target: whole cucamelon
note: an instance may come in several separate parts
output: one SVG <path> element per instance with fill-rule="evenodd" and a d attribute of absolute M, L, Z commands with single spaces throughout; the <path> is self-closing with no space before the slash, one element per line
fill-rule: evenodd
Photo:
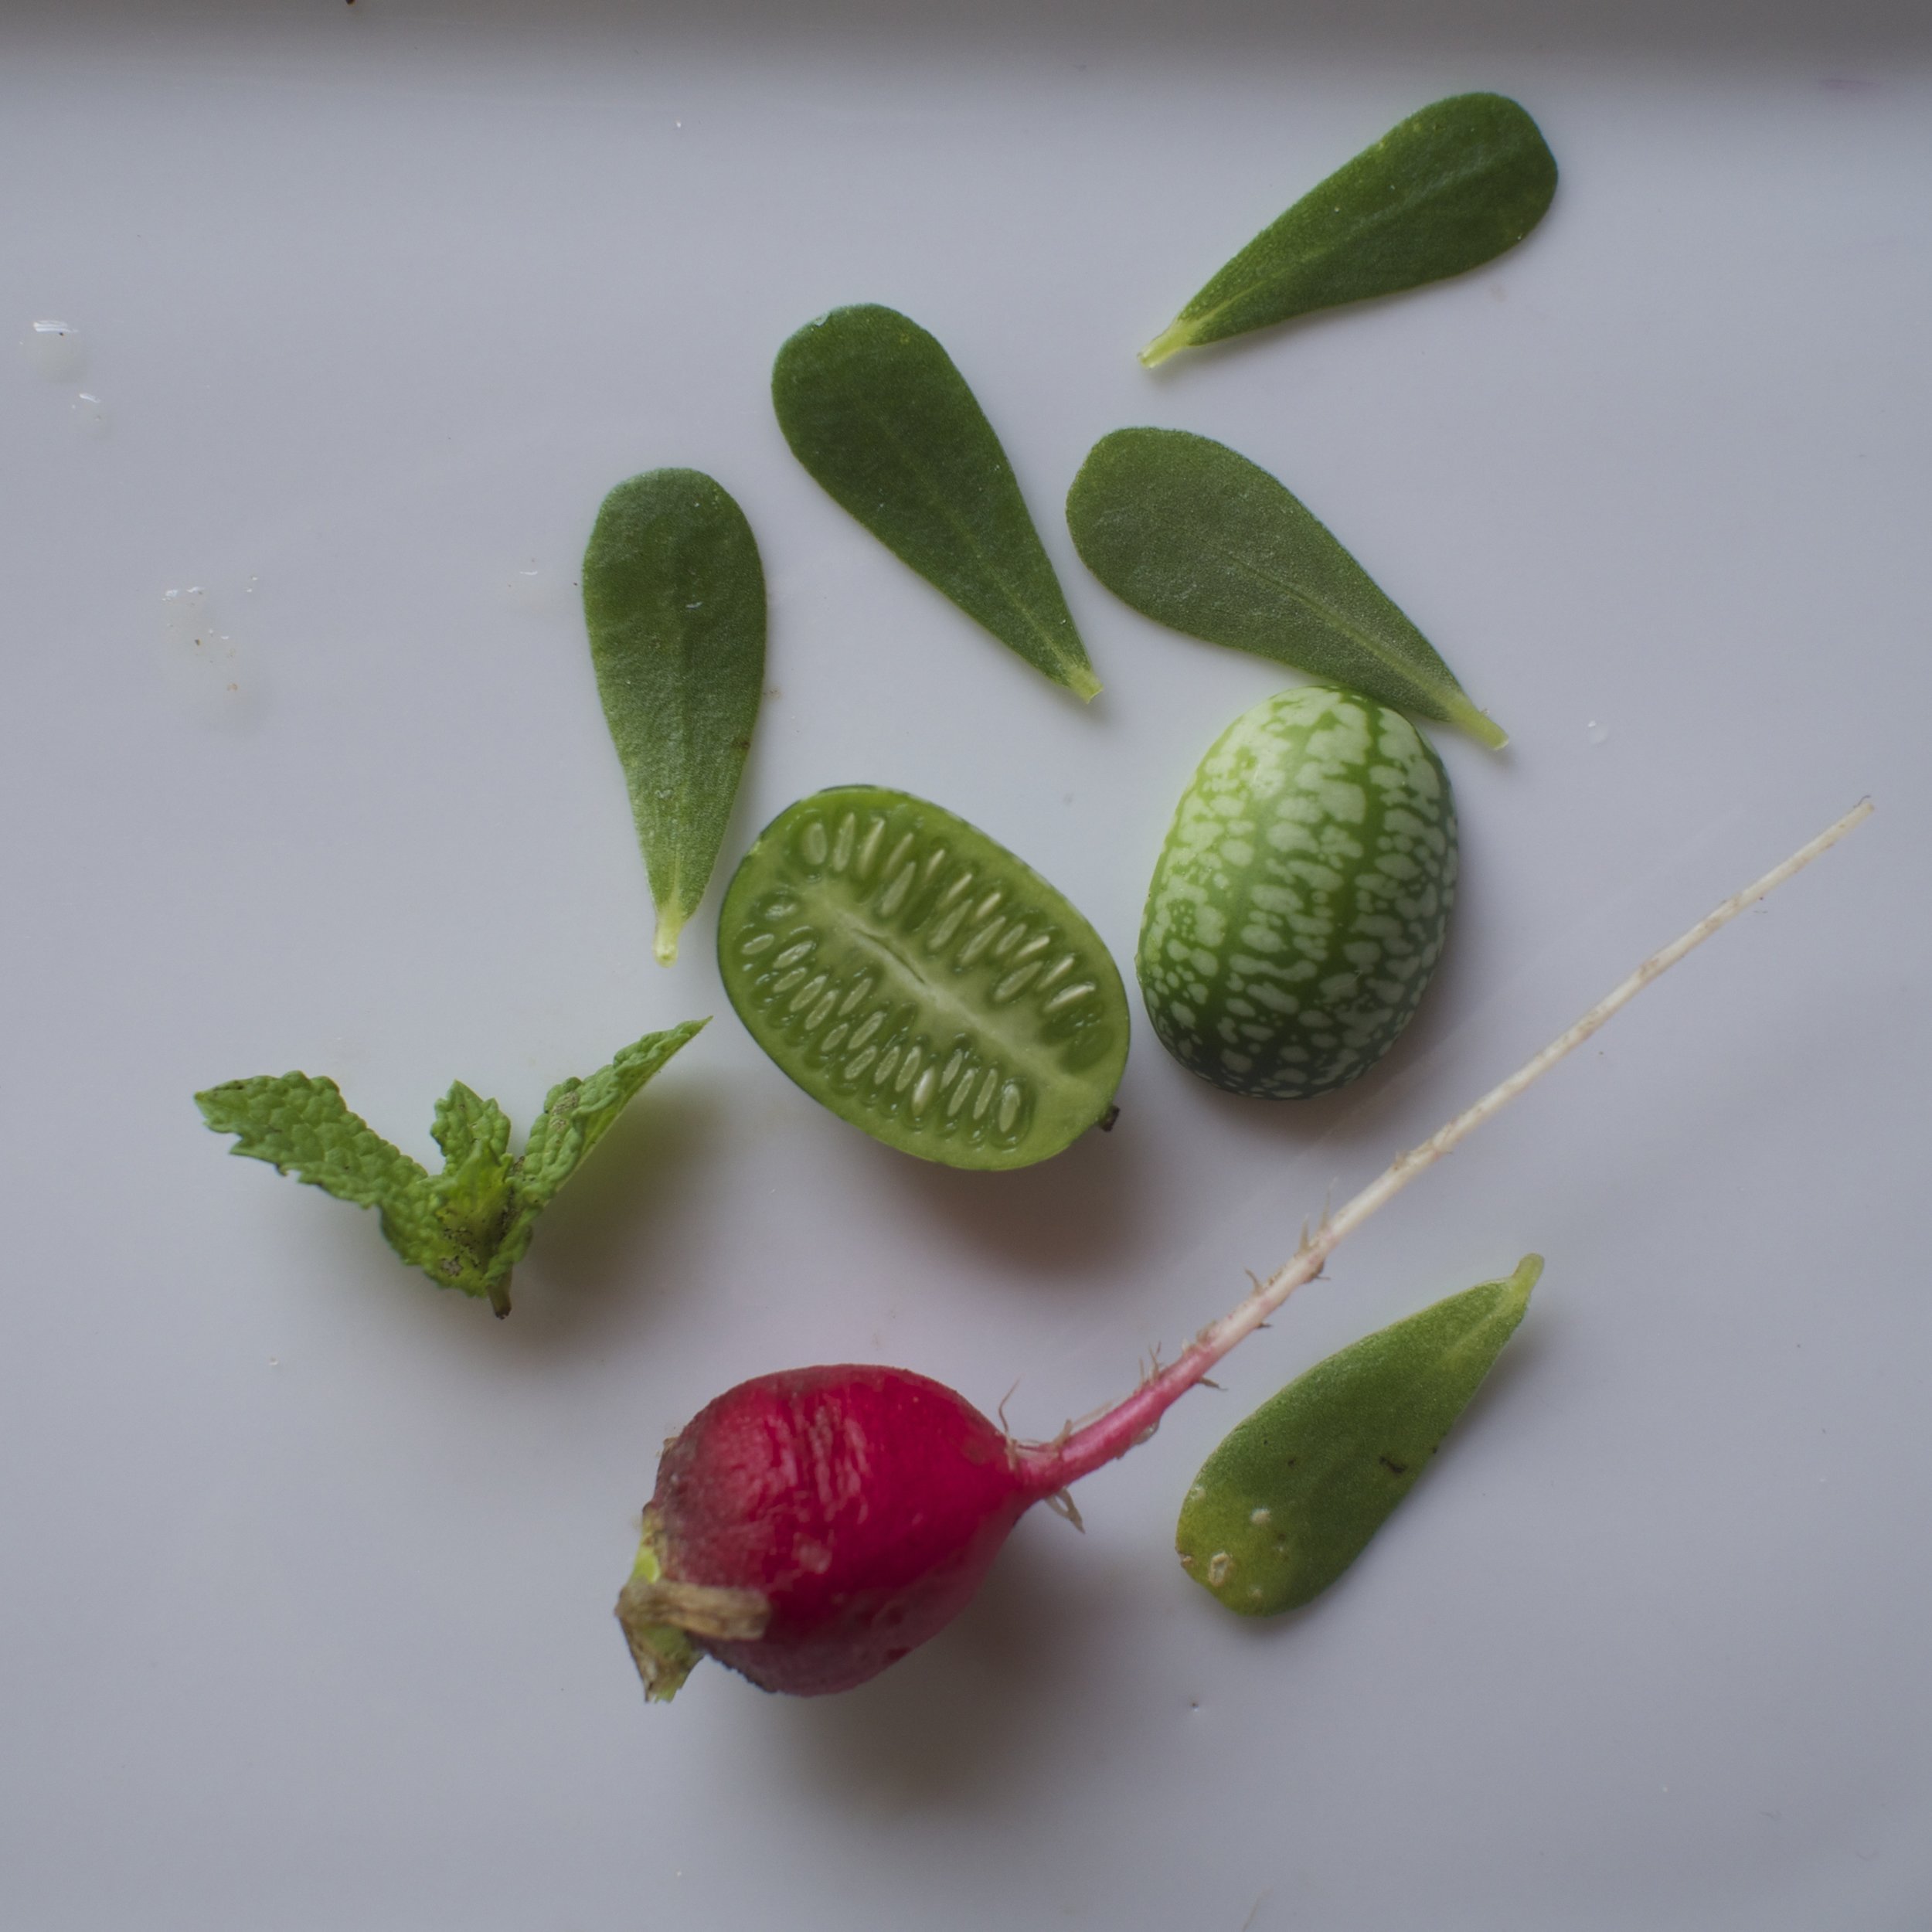
<path fill-rule="evenodd" d="M 1356 694 L 1313 685 L 1280 692 L 1240 716 L 1208 751 L 1179 804 L 1150 886 L 1136 961 L 1146 1007 L 1162 1044 L 1192 1073 L 1231 1092 L 1274 1098 L 1304 1098 L 1338 1087 L 1363 1073 L 1387 1050 L 1413 1014 L 1443 947 L 1458 871 L 1456 823 L 1448 778 L 1434 750 L 1402 714 Z"/>
<path fill-rule="evenodd" d="M 726 892 L 718 933 L 720 971 L 728 997 L 752 1036 L 793 1081 L 838 1116 L 891 1146 L 937 1163 L 980 1170 L 1022 1167 L 1056 1153 L 1107 1114 L 1124 1068 L 1131 1030 L 1124 992 L 1111 957 L 1090 924 L 1048 883 L 992 838 L 944 808 L 894 790 L 851 785 L 799 800 L 766 827 L 740 864 Z"/>

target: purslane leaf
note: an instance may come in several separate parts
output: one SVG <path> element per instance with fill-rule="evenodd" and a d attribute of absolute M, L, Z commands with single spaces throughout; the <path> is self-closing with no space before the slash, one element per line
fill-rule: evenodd
<path fill-rule="evenodd" d="M 1439 100 L 1402 122 L 1298 202 L 1219 270 L 1140 355 L 1151 367 L 1180 349 L 1209 343 L 1321 309 L 1406 289 L 1471 270 L 1516 244 L 1536 226 L 1551 203 L 1557 182 L 1556 164 L 1532 118 L 1514 100 L 1480 92 Z"/>
<path fill-rule="evenodd" d="M 1511 1276 L 1452 1296 L 1348 1346 L 1315 1366 L 1236 1426 L 1204 1464 L 1182 1509 L 1175 1540 L 1182 1566 L 1229 1609 L 1258 1617 L 1297 1607 L 1325 1590 L 1352 1563 L 1415 1481 L 1483 1380 L 1522 1316 L 1543 1266 L 1541 1257 L 1526 1256 Z"/>
<path fill-rule="evenodd" d="M 759 711 L 764 673 L 767 614 L 764 579 L 756 542 L 740 507 L 714 480 L 696 471 L 665 468 L 628 479 L 604 498 L 583 563 L 583 595 L 591 653 L 604 710 L 623 769 L 657 913 L 655 955 L 665 964 L 675 959 L 678 934 L 703 896 L 726 829 Z"/>
<path fill-rule="evenodd" d="M 1076 546 L 1086 564 L 1117 597 L 1155 620 L 1206 641 L 1250 651 L 1413 713 L 1457 724 L 1493 748 L 1507 741 L 1502 729 L 1472 704 L 1441 657 L 1330 532 L 1273 475 L 1224 444 L 1185 431 L 1132 427 L 1111 433 L 1094 447 L 1070 490 L 1066 513 Z"/>
<path fill-rule="evenodd" d="M 566 1080 L 552 1089 L 523 1156 L 509 1157 L 509 1121 L 499 1107 L 457 1081 L 437 1106 L 434 1134 L 446 1162 L 436 1176 L 384 1140 L 348 1109 L 334 1081 L 297 1073 L 232 1081 L 195 1096 L 208 1127 L 237 1137 L 232 1153 L 260 1159 L 349 1202 L 379 1209 L 383 1233 L 396 1253 L 440 1285 L 488 1300 L 499 1316 L 509 1312 L 511 1272 L 529 1247 L 538 1216 L 642 1086 L 707 1022 L 699 1019 L 645 1036 L 588 1079 Z"/>
<path fill-rule="evenodd" d="M 773 372 L 773 402 L 783 434 L 801 463 L 829 495 L 897 556 L 1029 663 L 1086 699 L 1100 689 L 1009 461 L 980 404 L 941 345 L 923 328 L 889 308 L 864 304 L 835 309 L 797 332 L 780 349 Z"/>

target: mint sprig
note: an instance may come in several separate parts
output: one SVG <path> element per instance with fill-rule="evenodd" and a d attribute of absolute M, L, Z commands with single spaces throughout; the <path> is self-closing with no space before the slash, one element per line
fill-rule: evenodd
<path fill-rule="evenodd" d="M 509 1313 L 511 1272 L 529 1248 L 538 1217 L 641 1087 L 707 1022 L 701 1019 L 648 1036 L 617 1053 L 611 1063 L 586 1079 L 570 1078 L 552 1088 L 521 1156 L 509 1155 L 510 1122 L 499 1106 L 457 1080 L 437 1104 L 433 1132 L 445 1162 L 435 1175 L 385 1140 L 348 1107 L 335 1081 L 297 1072 L 230 1081 L 194 1097 L 209 1129 L 237 1137 L 232 1153 L 262 1160 L 342 1199 L 379 1210 L 383 1234 L 396 1253 L 438 1284 L 488 1300 L 499 1318 Z"/>

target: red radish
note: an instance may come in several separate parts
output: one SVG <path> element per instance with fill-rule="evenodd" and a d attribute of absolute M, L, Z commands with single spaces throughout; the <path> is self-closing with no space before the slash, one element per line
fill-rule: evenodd
<path fill-rule="evenodd" d="M 665 1450 L 636 1568 L 617 1610 L 649 1696 L 668 1698 L 702 1651 L 770 1690 L 817 1696 L 855 1687 L 937 1633 L 970 1600 L 1019 1516 L 1151 1435 L 1167 1408 L 1319 1270 L 1343 1236 L 1597 1029 L 1661 972 L 1842 836 L 1872 809 L 1866 803 L 1648 961 L 1539 1055 L 1386 1171 L 1301 1244 L 1289 1262 L 1196 1338 L 1178 1360 L 1096 1420 L 1046 1444 L 1019 1444 L 953 1390 L 907 1370 L 850 1365 L 767 1374 L 717 1397 Z"/>
<path fill-rule="evenodd" d="M 808 1695 L 842 1690 L 865 1680 L 937 1632 L 970 1600 L 1015 1521 L 1033 1498 L 1002 1431 L 958 1395 L 923 1376 L 887 1368 L 841 1366 L 770 1375 L 744 1383 L 711 1403 L 665 1451 L 652 1506 L 668 1577 L 761 1594 L 770 1609 L 757 1637 L 706 1638 L 703 1648 L 767 1689 Z"/>

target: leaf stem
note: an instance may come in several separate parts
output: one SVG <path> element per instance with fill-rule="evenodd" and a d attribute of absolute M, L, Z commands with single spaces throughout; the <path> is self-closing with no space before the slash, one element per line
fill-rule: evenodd
<path fill-rule="evenodd" d="M 668 898 L 658 910 L 653 944 L 654 957 L 659 965 L 668 966 L 675 963 L 678 957 L 679 938 L 685 919 L 672 898 Z"/>
<path fill-rule="evenodd" d="M 1179 317 L 1138 352 L 1138 359 L 1145 367 L 1154 368 L 1181 349 L 1191 345 L 1192 338 L 1191 323 Z"/>
<path fill-rule="evenodd" d="M 1294 1290 L 1316 1277 L 1339 1243 L 1429 1166 L 1440 1160 L 1595 1032 L 1645 987 L 1749 906 L 1761 900 L 1838 842 L 1872 813 L 1874 806 L 1867 798 L 1764 876 L 1730 897 L 1675 940 L 1645 961 L 1562 1034 L 1421 1145 L 1406 1151 L 1311 1234 L 1305 1231 L 1294 1254 L 1227 1314 L 1202 1331 L 1179 1359 L 1096 1420 L 1052 1442 L 1023 1445 L 1017 1453 L 1028 1487 L 1040 1495 L 1050 1495 L 1121 1455 L 1152 1434 L 1167 1409 L 1281 1306 Z"/>
<path fill-rule="evenodd" d="M 1509 743 L 1509 733 L 1488 715 L 1464 699 L 1451 705 L 1450 721 L 1459 726 L 1490 750 L 1500 750 Z"/>

